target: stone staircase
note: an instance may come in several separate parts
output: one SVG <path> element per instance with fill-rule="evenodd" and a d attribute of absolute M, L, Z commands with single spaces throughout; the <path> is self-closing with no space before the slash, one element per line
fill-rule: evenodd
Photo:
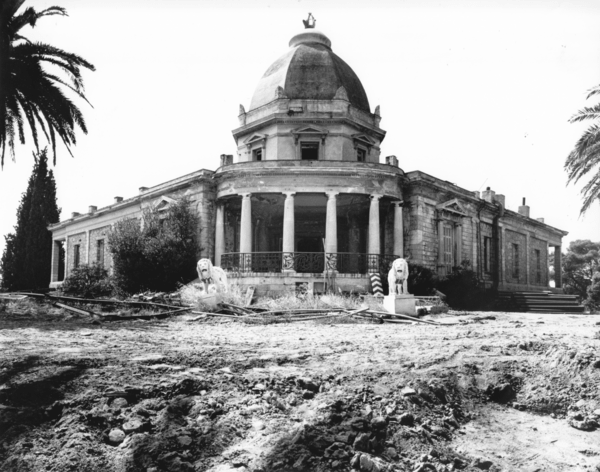
<path fill-rule="evenodd" d="M 507 311 L 541 313 L 584 313 L 584 307 L 580 305 L 575 295 L 570 295 L 548 292 L 519 292 L 499 291 L 496 302 L 498 306 Z"/>

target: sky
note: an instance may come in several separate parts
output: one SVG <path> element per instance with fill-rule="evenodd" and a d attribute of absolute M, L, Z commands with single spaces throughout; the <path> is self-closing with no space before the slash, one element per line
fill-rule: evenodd
<path fill-rule="evenodd" d="M 490 189 L 506 196 L 506 208 L 516 211 L 525 196 L 533 218 L 544 217 L 547 224 L 570 232 L 563 240 L 563 248 L 576 239 L 600 240 L 600 204 L 579 217 L 581 185 L 568 185 L 563 162 L 588 124 L 567 122 L 576 111 L 595 102 L 586 100 L 587 90 L 600 83 L 600 1 L 386 0 L 276 0 L 37 0 L 25 2 L 38 10 L 55 4 L 67 8 L 69 17 L 45 17 L 32 29 L 22 30 L 29 39 L 44 41 L 80 55 L 95 65 L 97 71 L 84 73 L 86 94 L 93 107 L 79 100 L 90 133 L 78 133 L 73 157 L 59 144 L 54 171 L 63 220 L 75 212 L 85 213 L 91 204 L 100 208 L 112 204 L 114 196 L 134 197 L 141 186 L 150 187 L 200 169 L 217 169 L 220 154 L 237 154 L 231 131 L 239 126 L 237 117 L 240 103 L 248 110 L 254 89 L 266 69 L 288 50 L 289 39 L 303 29 L 302 21 L 311 12 L 317 21 L 316 27 L 330 38 L 333 51 L 353 68 L 366 90 L 372 111 L 379 104 L 386 137 L 381 146 L 381 158 L 395 154 L 403 171 L 420 170 L 472 191 Z M 31 138 L 25 146 L 17 146 L 15 163 L 8 158 L 0 175 L 0 236 L 11 232 L 16 222 L 16 211 L 33 166 Z M 0 251 L 4 250 L 4 238 L 0 238 Z"/>

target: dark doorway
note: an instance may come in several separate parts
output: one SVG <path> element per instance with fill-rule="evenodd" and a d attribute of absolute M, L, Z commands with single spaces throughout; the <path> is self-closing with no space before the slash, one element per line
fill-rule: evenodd
<path fill-rule="evenodd" d="M 297 243 L 297 252 L 323 252 L 323 243 L 321 237 L 304 237 L 299 239 Z"/>

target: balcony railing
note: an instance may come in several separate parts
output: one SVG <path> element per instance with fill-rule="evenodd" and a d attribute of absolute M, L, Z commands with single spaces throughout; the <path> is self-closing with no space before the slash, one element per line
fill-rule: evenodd
<path fill-rule="evenodd" d="M 374 273 L 387 274 L 391 267 L 392 262 L 401 256 L 386 254 L 382 255 L 376 254 L 352 253 L 328 253 L 296 252 L 292 253 L 272 252 L 256 252 L 252 253 L 227 253 L 221 255 L 221 267 L 229 272 L 241 275 L 245 273 L 279 273 L 291 271 L 298 273 L 321 273 L 325 271 L 335 271 L 341 274 L 363 274 Z"/>

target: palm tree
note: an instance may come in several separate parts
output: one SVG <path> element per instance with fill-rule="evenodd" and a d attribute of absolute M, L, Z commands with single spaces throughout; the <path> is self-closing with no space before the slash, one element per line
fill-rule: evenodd
<path fill-rule="evenodd" d="M 584 214 L 591 206 L 596 201 L 600 201 L 600 103 L 590 107 L 585 107 L 568 120 L 572 123 L 579 122 L 586 120 L 597 120 L 584 133 L 578 141 L 566 160 L 565 165 L 565 169 L 568 174 L 568 184 L 572 182 L 576 183 L 583 177 L 590 173 L 593 175 L 583 188 L 581 192 L 583 199 L 583 203 L 580 214 Z M 600 86 L 596 86 L 589 91 L 587 98 L 600 94 Z"/>
<path fill-rule="evenodd" d="M 87 130 L 81 111 L 64 93 L 69 90 L 86 101 L 83 91 L 83 81 L 80 68 L 95 70 L 94 66 L 79 56 L 44 43 L 30 41 L 21 34 L 21 29 L 27 25 L 34 27 L 37 21 L 44 16 L 58 15 L 67 16 L 66 10 L 60 7 L 54 6 L 38 12 L 32 7 L 27 8 L 20 13 L 16 12 L 26 0 L 1 0 L 0 5 L 0 166 L 4 164 L 5 151 L 8 146 L 13 160 L 15 159 L 14 147 L 17 136 L 20 143 L 25 144 L 25 123 L 27 123 L 36 148 L 39 153 L 38 131 L 41 130 L 52 147 L 54 165 L 56 161 L 56 146 L 57 136 L 62 141 L 71 155 L 70 146 L 76 143 L 75 128 L 79 127 L 86 134 Z"/>

